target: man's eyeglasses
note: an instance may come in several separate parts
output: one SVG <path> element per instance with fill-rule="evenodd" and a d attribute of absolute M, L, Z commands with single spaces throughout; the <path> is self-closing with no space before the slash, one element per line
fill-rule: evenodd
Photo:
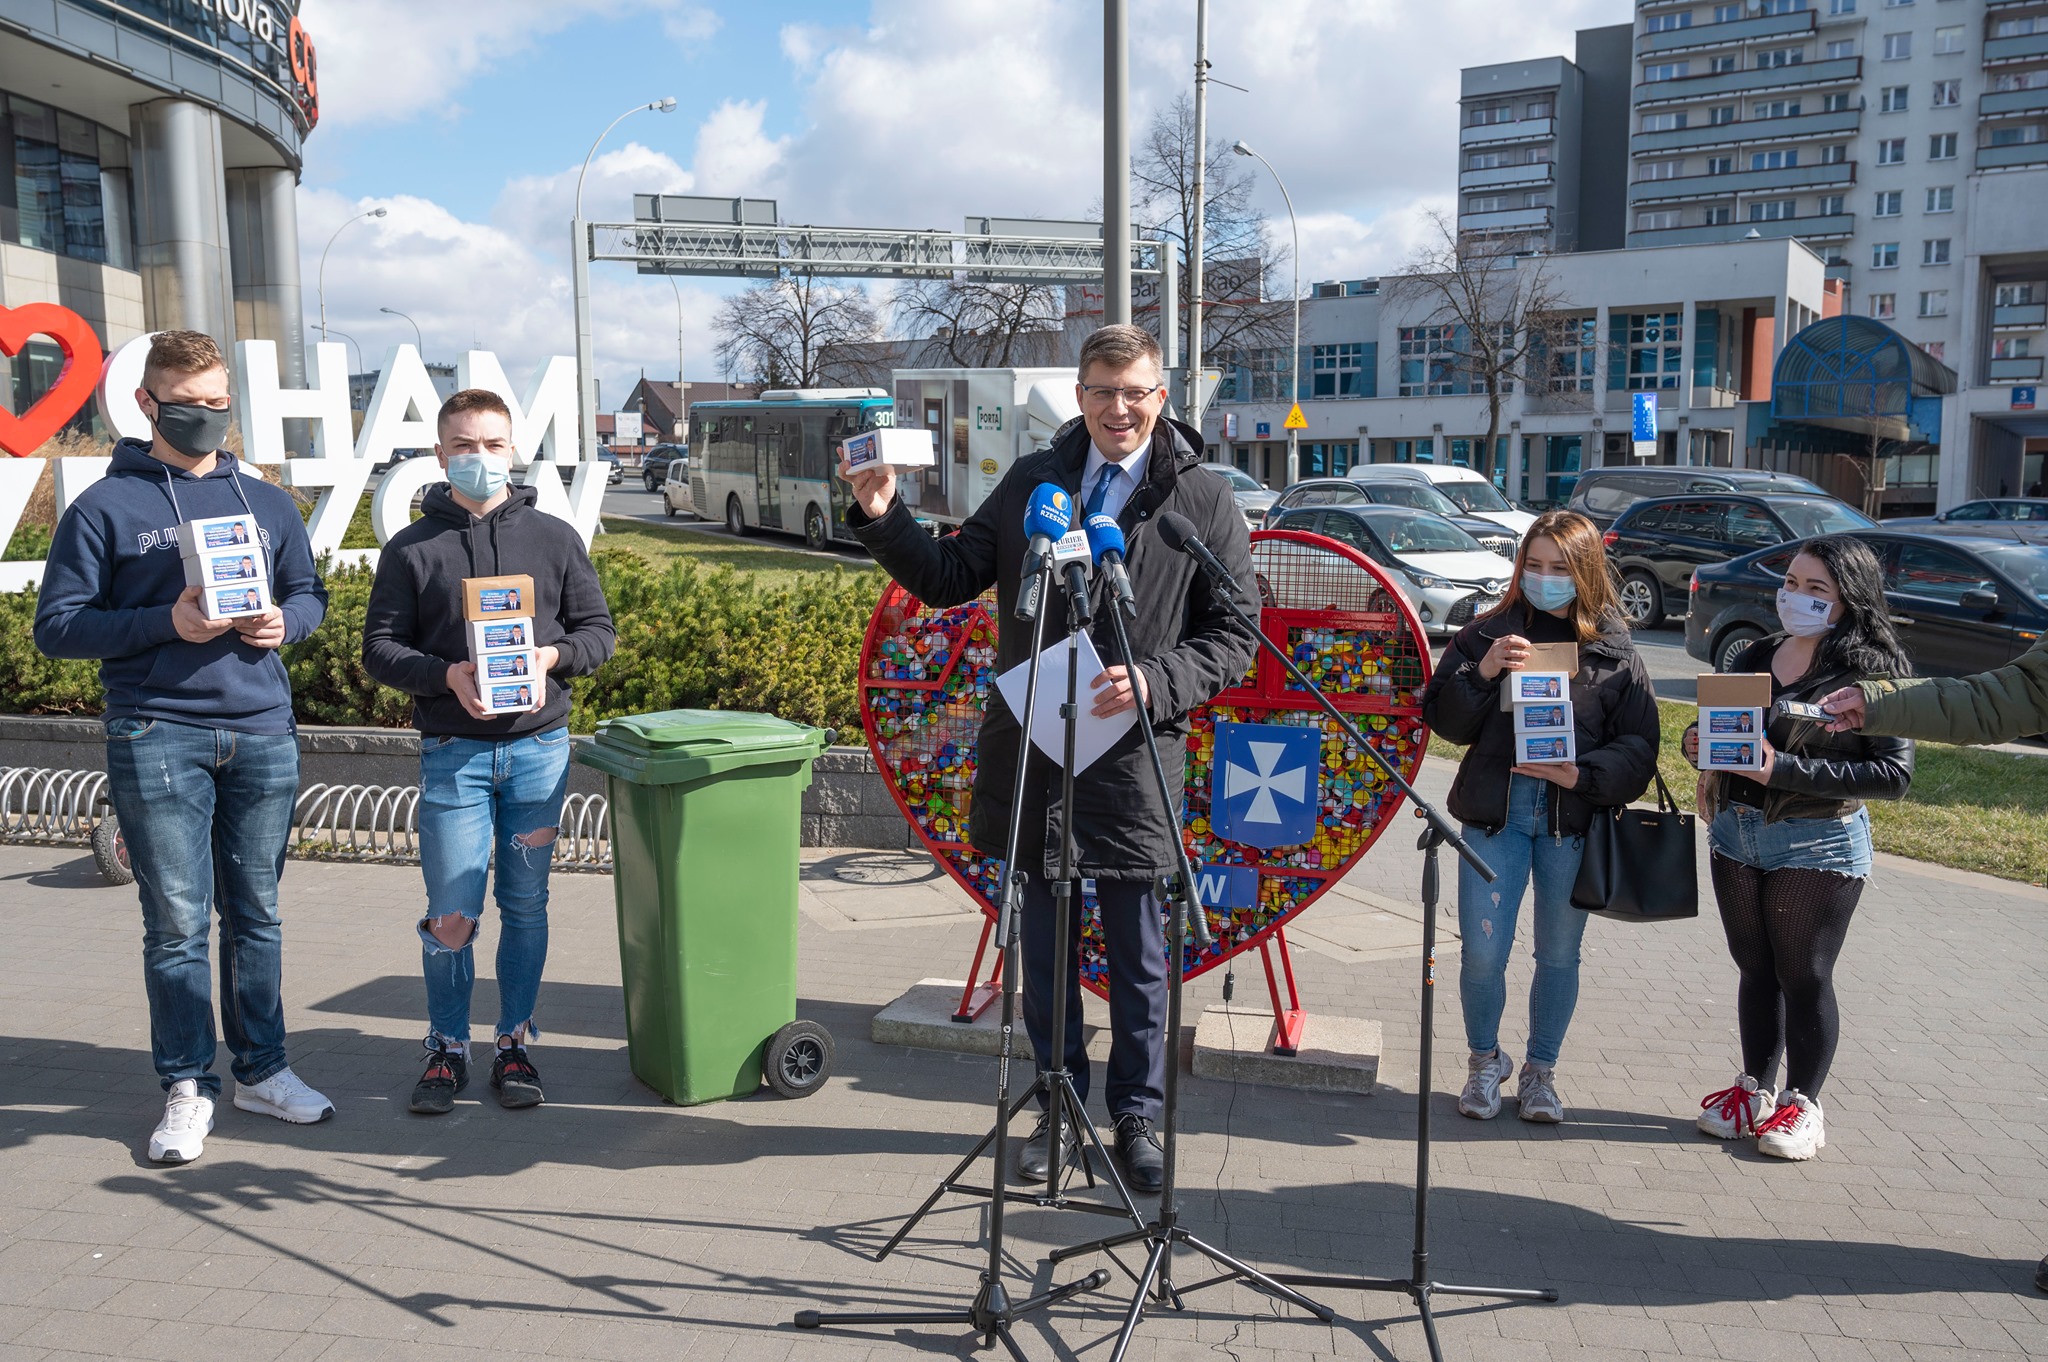
<path fill-rule="evenodd" d="M 1119 399 L 1127 406 L 1136 406 L 1162 390 L 1161 385 L 1145 388 L 1125 388 L 1083 385 L 1081 390 L 1087 400 L 1098 405 L 1108 405 Z"/>

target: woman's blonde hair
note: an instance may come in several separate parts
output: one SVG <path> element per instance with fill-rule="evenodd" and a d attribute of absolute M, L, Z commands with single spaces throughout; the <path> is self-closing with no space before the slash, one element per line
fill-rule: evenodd
<path fill-rule="evenodd" d="M 1539 538 L 1549 538 L 1557 545 L 1575 585 L 1576 595 L 1569 608 L 1569 618 L 1580 643 L 1590 643 L 1602 636 L 1604 626 L 1620 613 L 1612 572 L 1599 529 L 1585 516 L 1566 510 L 1553 510 L 1541 514 L 1524 534 L 1516 555 L 1514 575 L 1502 600 L 1481 618 L 1492 618 L 1512 609 L 1525 599 L 1521 580 L 1532 544 Z"/>

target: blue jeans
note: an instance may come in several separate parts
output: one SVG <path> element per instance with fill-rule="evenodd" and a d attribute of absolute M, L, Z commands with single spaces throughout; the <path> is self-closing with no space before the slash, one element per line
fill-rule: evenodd
<path fill-rule="evenodd" d="M 1498 1046 L 1499 1026 L 1506 1002 L 1505 977 L 1524 891 L 1533 889 L 1534 979 L 1531 992 L 1528 1059 L 1542 1066 L 1555 1066 L 1577 1001 L 1580 948 L 1587 915 L 1569 902 L 1584 850 L 1582 837 L 1554 837 L 1548 832 L 1551 784 L 1525 775 L 1510 776 L 1507 821 L 1498 834 L 1465 824 L 1466 839 L 1499 877 L 1489 885 L 1461 861 L 1459 867 L 1459 919 L 1462 938 L 1460 988 L 1468 1045 L 1473 1052 L 1490 1053 Z"/>
<path fill-rule="evenodd" d="M 144 925 L 144 980 L 150 1015 L 153 1064 L 165 1089 L 184 1079 L 196 1080 L 203 1095 L 218 1098 L 223 1083 L 212 1071 L 216 1048 L 209 956 L 209 916 L 217 911 L 221 923 L 219 1015 L 238 1084 L 259 1084 L 286 1067 L 286 1029 L 281 1000 L 281 931 L 277 894 L 298 787 L 299 751 L 295 734 L 259 735 L 132 717 L 106 722 L 109 793 L 135 873 Z"/>
<path fill-rule="evenodd" d="M 1765 872 L 1783 869 L 1814 869 L 1867 879 L 1873 869 L 1873 848 L 1867 807 L 1839 818 L 1787 819 L 1768 823 L 1761 808 L 1733 802 L 1721 808 L 1709 828 L 1709 842 L 1712 853 Z"/>
<path fill-rule="evenodd" d="M 566 726 L 505 742 L 430 735 L 421 742 L 420 850 L 429 907 L 418 925 L 432 1035 L 452 1045 L 469 1041 L 470 1005 L 475 976 L 474 939 L 495 854 L 494 894 L 501 920 L 496 965 L 501 1012 L 495 1035 L 539 1035 L 532 1017 L 547 953 L 549 873 L 565 795 L 570 744 Z M 470 920 L 469 938 L 458 949 L 445 946 L 429 929 L 430 920 L 453 914 Z"/>

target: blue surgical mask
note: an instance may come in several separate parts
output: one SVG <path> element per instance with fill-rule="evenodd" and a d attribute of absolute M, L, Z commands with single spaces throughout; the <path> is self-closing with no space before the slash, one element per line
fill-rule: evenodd
<path fill-rule="evenodd" d="M 1576 583 L 1570 576 L 1552 576 L 1526 570 L 1522 575 L 1521 582 L 1524 595 L 1535 608 L 1547 612 L 1553 612 L 1571 603 L 1576 598 Z"/>
<path fill-rule="evenodd" d="M 449 483 L 461 494 L 475 502 L 487 502 L 506 486 L 510 472 L 510 459 L 504 456 L 478 452 L 454 454 L 449 457 L 446 471 Z"/>

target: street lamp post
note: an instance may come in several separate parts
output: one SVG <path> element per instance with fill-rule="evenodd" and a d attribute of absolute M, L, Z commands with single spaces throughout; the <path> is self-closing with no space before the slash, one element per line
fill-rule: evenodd
<path fill-rule="evenodd" d="M 416 342 L 416 349 L 420 351 L 423 359 L 423 342 L 420 329 L 416 321 L 409 315 L 399 310 L 388 307 L 380 307 L 379 312 L 400 317 L 412 325 L 415 332 Z"/>
<path fill-rule="evenodd" d="M 678 378 L 677 382 L 678 394 L 677 413 L 678 423 L 687 423 L 687 388 L 684 367 L 684 315 L 679 285 L 674 274 L 667 276 L 674 292 L 677 312 Z M 676 432 L 670 431 L 670 439 L 679 438 Z"/>
<path fill-rule="evenodd" d="M 377 207 L 351 217 L 342 223 L 331 236 L 323 250 L 317 275 L 316 285 L 318 294 L 321 336 L 323 342 L 329 337 L 324 303 L 324 270 L 328 254 L 339 235 L 350 225 L 357 221 L 368 218 L 384 218 L 389 210 L 383 207 Z"/>
<path fill-rule="evenodd" d="M 589 165 L 604 138 L 626 118 L 640 111 L 670 112 L 676 108 L 674 97 L 664 97 L 632 108 L 615 118 L 593 143 L 579 170 L 572 223 L 572 277 L 577 347 L 577 369 L 580 458 L 593 457 L 596 449 L 596 420 L 589 294 L 589 254 L 582 208 L 583 188 Z"/>
<path fill-rule="evenodd" d="M 1292 293 L 1293 307 L 1293 345 L 1290 362 L 1290 414 L 1293 405 L 1299 401 L 1300 321 L 1300 263 L 1298 221 L 1284 182 L 1267 159 L 1240 140 L 1231 148 L 1236 154 L 1255 158 L 1271 173 L 1282 194 L 1289 213 L 1293 245 Z M 1286 462 L 1286 484 L 1291 485 L 1299 476 L 1298 430 L 1289 428 Z"/>
<path fill-rule="evenodd" d="M 366 372 L 363 367 L 361 345 L 351 336 L 346 333 L 333 332 L 332 335 L 343 340 L 348 344 L 355 347 L 356 355 L 356 363 L 353 372 L 358 374 Z"/>

